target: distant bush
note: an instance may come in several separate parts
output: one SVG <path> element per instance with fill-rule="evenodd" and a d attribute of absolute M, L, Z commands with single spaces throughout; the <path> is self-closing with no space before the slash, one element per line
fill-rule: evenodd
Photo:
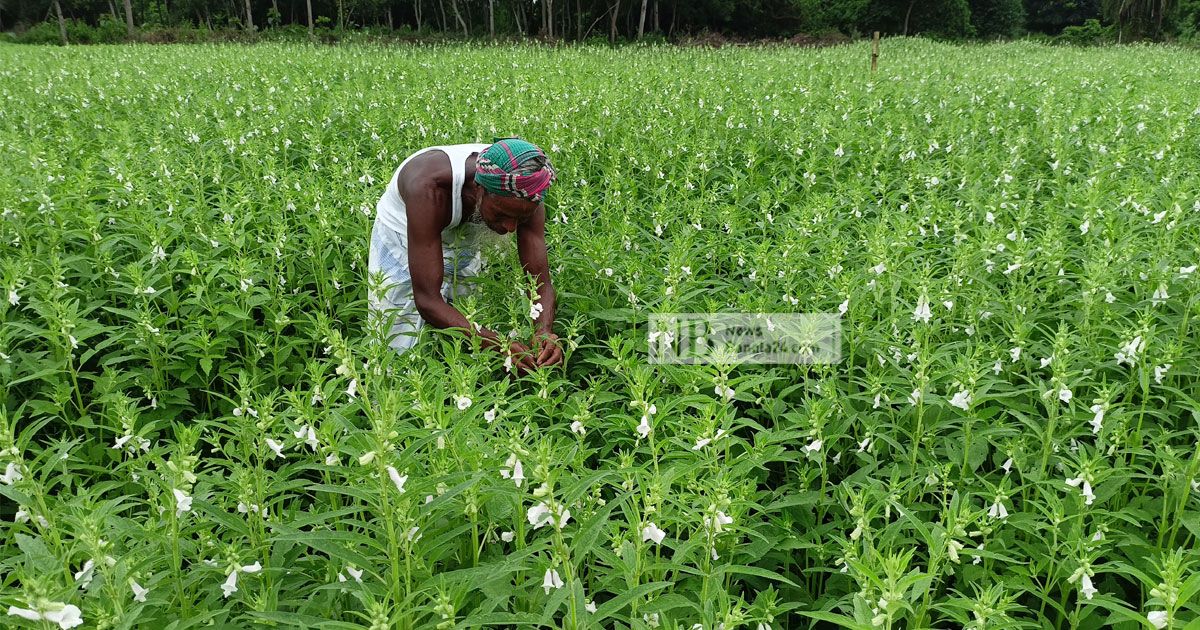
<path fill-rule="evenodd" d="M 126 38 L 125 25 L 110 18 L 103 18 L 96 27 L 81 21 L 71 20 L 66 21 L 67 41 L 72 44 L 106 44 L 123 42 Z M 59 44 L 61 39 L 57 20 L 48 20 L 34 25 L 19 34 L 11 34 L 9 41 L 28 44 Z"/>
<path fill-rule="evenodd" d="M 1081 46 L 1096 45 L 1115 42 L 1115 29 L 1111 26 L 1104 26 L 1096 19 L 1087 19 L 1082 26 L 1071 26 L 1064 28 L 1062 32 L 1057 38 L 1057 42 Z"/>
<path fill-rule="evenodd" d="M 16 41 L 20 43 L 29 44 L 56 44 L 60 43 L 60 36 L 57 24 L 46 21 L 36 24 L 16 36 Z"/>

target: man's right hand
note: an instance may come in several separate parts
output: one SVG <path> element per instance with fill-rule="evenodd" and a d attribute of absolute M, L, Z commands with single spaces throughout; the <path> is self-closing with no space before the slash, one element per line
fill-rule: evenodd
<path fill-rule="evenodd" d="M 533 352 L 524 344 L 513 340 L 508 347 L 508 353 L 512 360 L 512 369 L 519 375 L 523 375 L 537 368 L 537 366 Z"/>

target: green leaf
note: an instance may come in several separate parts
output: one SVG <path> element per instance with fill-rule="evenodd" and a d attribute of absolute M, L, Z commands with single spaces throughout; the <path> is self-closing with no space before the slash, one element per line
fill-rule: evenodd
<path fill-rule="evenodd" d="M 628 605 L 635 599 L 646 596 L 656 591 L 672 586 L 673 582 L 663 581 L 642 584 L 632 589 L 623 592 L 616 597 L 598 606 L 596 612 L 591 615 L 590 621 L 597 623 L 614 616 Z"/>

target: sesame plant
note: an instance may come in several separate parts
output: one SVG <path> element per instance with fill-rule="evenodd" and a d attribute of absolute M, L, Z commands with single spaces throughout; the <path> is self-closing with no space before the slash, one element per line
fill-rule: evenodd
<path fill-rule="evenodd" d="M 0 604 L 5 627 L 602 628 L 1197 628 L 1200 623 L 1200 416 L 1197 269 L 1200 259 L 1200 53 L 1158 46 L 1073 50 L 1018 43 L 961 46 L 899 39 L 885 41 L 878 73 L 869 73 L 867 44 L 817 50 L 774 48 L 335 47 L 292 45 L 0 49 L 0 544 Z M 428 330 L 415 351 L 397 357 L 367 321 L 367 242 L 377 198 L 393 170 L 412 150 L 515 133 L 544 146 L 560 175 L 547 201 L 549 250 L 566 366 L 521 376 L 456 333 Z M 839 313 L 842 360 L 825 365 L 650 365 L 646 319 L 666 312 Z M 488 244 L 478 287 L 456 303 L 471 322 L 528 338 L 537 311 L 510 238 Z"/>

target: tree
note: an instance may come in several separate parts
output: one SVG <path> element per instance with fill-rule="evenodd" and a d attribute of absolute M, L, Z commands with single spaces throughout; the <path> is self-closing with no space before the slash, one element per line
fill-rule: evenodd
<path fill-rule="evenodd" d="M 1026 16 L 1024 6 L 1021 0 L 970 0 L 970 11 L 971 23 L 977 36 L 981 38 L 1010 37 L 1016 36 L 1024 24 Z"/>
<path fill-rule="evenodd" d="M 467 25 L 460 12 L 458 6 L 458 0 L 451 0 L 451 4 L 454 15 L 462 29 L 464 37 L 469 36 L 469 31 Z"/>
<path fill-rule="evenodd" d="M 970 8 L 966 0 L 872 0 L 864 20 L 869 30 L 877 30 L 904 35 L 922 33 L 945 37 L 963 37 L 971 35 Z"/>
<path fill-rule="evenodd" d="M 1041 32 L 1049 34 L 1059 34 L 1065 26 L 1082 25 L 1087 19 L 1099 19 L 1101 15 L 1101 0 L 1024 0 L 1024 6 L 1026 15 L 1025 26 L 1028 30 Z"/>
<path fill-rule="evenodd" d="M 610 20 L 610 42 L 615 43 L 617 32 L 617 21 L 620 8 L 620 0 L 615 0 L 611 9 Z"/>
<path fill-rule="evenodd" d="M 69 44 L 67 34 L 65 20 L 59 0 L 53 0 L 52 5 L 57 16 L 61 41 L 62 45 L 66 46 Z"/>
<path fill-rule="evenodd" d="M 132 39 L 134 35 L 134 28 L 135 30 L 132 8 L 132 4 L 131 0 L 123 0 L 124 9 L 127 31 L 127 37 Z"/>
<path fill-rule="evenodd" d="M 1164 21 L 1168 15 L 1174 14 L 1178 7 L 1178 0 L 1105 0 L 1103 7 L 1104 12 L 1109 19 L 1117 24 L 1121 33 L 1125 32 L 1128 27 L 1134 36 L 1141 36 L 1151 33 L 1153 38 L 1157 39 L 1161 35 Z"/>

